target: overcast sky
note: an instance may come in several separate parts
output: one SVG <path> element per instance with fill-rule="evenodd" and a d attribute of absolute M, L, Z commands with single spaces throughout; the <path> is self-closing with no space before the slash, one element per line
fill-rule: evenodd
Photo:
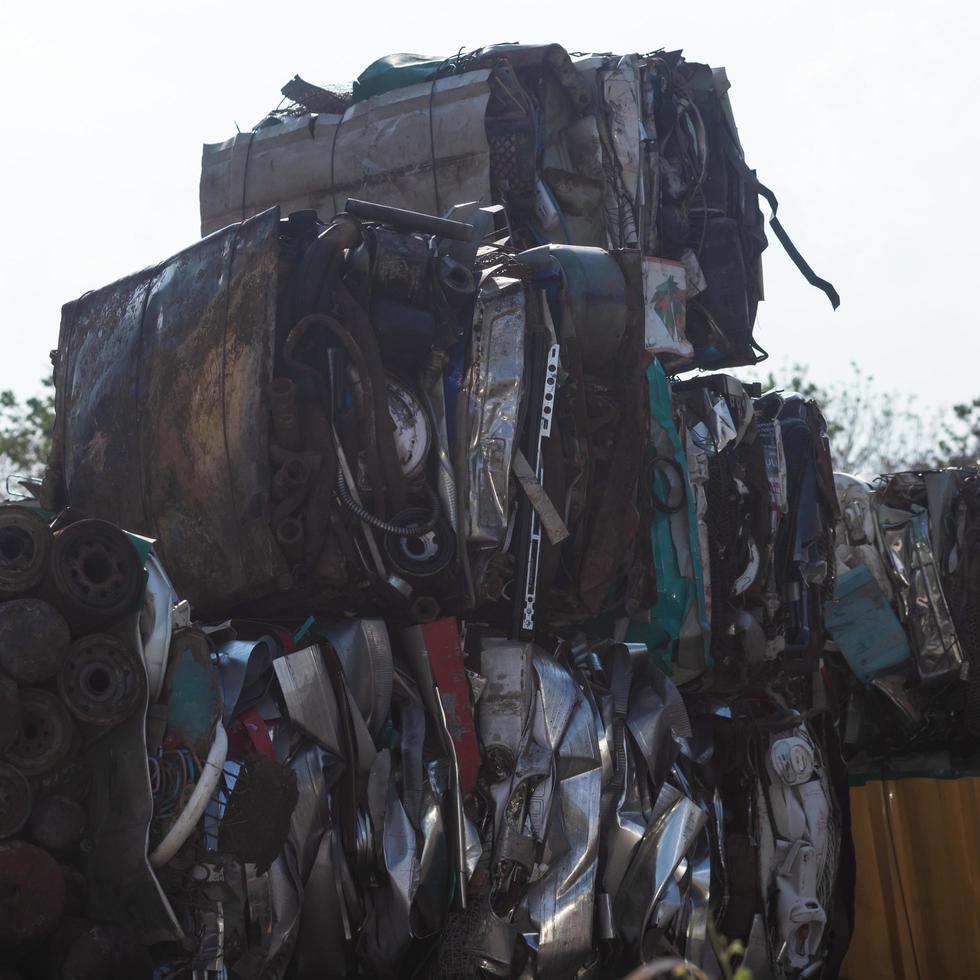
<path fill-rule="evenodd" d="M 3 333 L 0 386 L 31 394 L 48 367 L 48 351 L 57 344 L 61 303 L 176 252 L 199 234 L 198 187 L 201 146 L 249 128 L 280 101 L 279 87 L 295 73 L 318 83 L 350 81 L 377 56 L 400 51 L 445 55 L 499 41 L 558 42 L 571 51 L 627 52 L 683 47 L 687 58 L 728 68 L 734 110 L 749 163 L 780 198 L 780 219 L 816 272 L 836 284 L 843 302 L 835 314 L 823 294 L 808 286 L 771 235 L 765 261 L 767 301 L 761 306 L 755 335 L 777 366 L 788 361 L 808 362 L 816 380 L 835 381 L 853 359 L 875 372 L 881 383 L 937 406 L 980 395 L 977 286 L 980 281 L 980 226 L 978 93 L 979 9 L 975 3 L 795 2 L 549 3 L 307 2 L 31 3 L 7 1 L 0 11 L 0 90 L 4 103 L 0 163 L 3 227 L 0 237 L 0 323 Z"/>

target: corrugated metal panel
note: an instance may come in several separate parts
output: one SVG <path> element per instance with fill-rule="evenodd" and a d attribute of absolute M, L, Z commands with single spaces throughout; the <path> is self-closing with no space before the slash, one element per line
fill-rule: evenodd
<path fill-rule="evenodd" d="M 851 790 L 852 826 L 857 862 L 856 927 L 842 975 L 853 980 L 931 980 L 942 976 L 980 976 L 980 777 L 954 780 L 918 779 L 875 781 Z"/>

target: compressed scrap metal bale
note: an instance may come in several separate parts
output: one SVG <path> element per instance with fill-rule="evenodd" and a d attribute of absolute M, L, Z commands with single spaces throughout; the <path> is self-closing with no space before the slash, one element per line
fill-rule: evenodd
<path fill-rule="evenodd" d="M 64 307 L 55 367 L 57 418 L 43 499 L 50 510 L 68 505 L 91 517 L 101 517 L 156 539 L 159 554 L 173 574 L 178 591 L 200 609 L 230 604 L 264 593 L 288 571 L 268 525 L 268 393 L 272 370 L 279 255 L 279 212 L 275 209 L 200 241 L 161 264 L 86 295 Z"/>
<path fill-rule="evenodd" d="M 458 201 L 490 201 L 489 152 L 483 120 L 490 94 L 488 69 L 409 87 L 350 106 L 343 114 L 308 114 L 204 147 L 200 191 L 202 231 L 205 235 L 279 203 L 284 214 L 312 207 L 325 218 L 342 211 L 348 196 L 439 215 Z"/>
<path fill-rule="evenodd" d="M 248 133 L 204 147 L 200 189 L 202 232 L 209 232 L 278 203 L 285 212 L 314 207 L 325 217 L 339 212 L 348 196 L 441 215 L 457 201 L 506 206 L 514 241 L 524 248 L 544 242 L 638 250 L 642 258 L 648 349 L 665 357 L 668 370 L 753 364 L 765 356 L 752 337 L 758 303 L 763 299 L 761 255 L 767 244 L 759 196 L 770 202 L 773 231 L 807 280 L 839 305 L 837 291 L 810 269 L 775 216 L 779 202 L 746 163 L 730 103 L 726 70 L 686 61 L 680 51 L 624 55 L 571 55 L 559 45 L 501 44 L 444 60 L 404 54 L 381 57 L 354 82 L 353 103 L 344 111 L 312 112 L 314 105 L 340 107 L 290 83 L 298 103 L 294 109 L 274 112 Z"/>
<path fill-rule="evenodd" d="M 846 474 L 834 474 L 841 512 L 837 530 L 839 579 L 835 601 L 828 607 L 827 624 L 849 670 L 847 754 L 852 770 L 878 775 L 881 757 L 887 757 L 889 770 L 911 772 L 934 771 L 938 759 L 949 770 L 972 769 L 980 733 L 976 633 L 976 598 L 980 593 L 980 568 L 977 564 L 976 490 L 979 471 L 973 468 L 951 468 L 938 471 L 915 471 L 883 475 L 870 484 Z"/>

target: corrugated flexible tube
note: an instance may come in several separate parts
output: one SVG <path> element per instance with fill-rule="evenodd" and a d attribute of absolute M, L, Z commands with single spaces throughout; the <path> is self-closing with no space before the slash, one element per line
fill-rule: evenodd
<path fill-rule="evenodd" d="M 381 531 L 400 537 L 416 537 L 427 533 L 433 529 L 439 517 L 440 509 L 438 498 L 426 484 L 424 489 L 431 503 L 431 517 L 422 524 L 403 525 L 384 520 L 369 512 L 352 497 L 342 471 L 338 469 L 336 484 L 337 494 L 344 507 L 361 521 Z"/>

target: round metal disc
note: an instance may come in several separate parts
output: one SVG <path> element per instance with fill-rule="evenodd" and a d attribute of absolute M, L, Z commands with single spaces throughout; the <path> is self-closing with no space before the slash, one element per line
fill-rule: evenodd
<path fill-rule="evenodd" d="M 135 654 L 117 638 L 109 635 L 94 634 L 83 638 L 72 645 L 64 668 L 58 678 L 59 691 L 70 711 L 80 720 L 102 726 L 114 725 L 126 719 L 141 704 L 145 694 L 146 681 L 144 667 Z"/>
<path fill-rule="evenodd" d="M 35 598 L 19 598 L 0 604 L 0 667 L 21 684 L 38 684 L 54 676 L 64 665 L 71 639 L 68 625 L 63 616 L 48 602 Z"/>
<path fill-rule="evenodd" d="M 71 749 L 74 735 L 74 726 L 68 711 L 56 696 L 44 690 L 27 688 L 21 690 L 21 724 L 18 738 L 5 754 L 6 760 L 27 776 L 39 775 L 54 769 L 67 757 Z"/>
<path fill-rule="evenodd" d="M 399 574 L 410 578 L 426 577 L 438 574 L 451 562 L 456 550 L 455 537 L 449 524 L 444 518 L 439 518 L 432 529 L 420 535 L 405 537 L 388 533 L 384 539 L 385 552 L 391 563 Z M 424 523 L 429 517 L 431 512 L 422 508 L 410 507 L 393 517 L 392 522 L 401 525 Z"/>
<path fill-rule="evenodd" d="M 417 397 L 404 385 L 389 375 L 386 377 L 385 386 L 389 413 L 394 424 L 394 435 L 397 454 L 404 474 L 409 481 L 420 476 L 423 472 L 431 441 L 430 428 L 428 418 Z"/>
<path fill-rule="evenodd" d="M 86 518 L 55 533 L 50 565 L 50 584 L 58 596 L 57 603 L 68 610 L 66 614 L 70 620 L 78 617 L 106 621 L 119 618 L 134 608 L 142 591 L 144 580 L 142 565 L 134 545 L 124 532 L 106 521 Z"/>
<path fill-rule="evenodd" d="M 29 508 L 14 505 L 0 507 L 0 593 L 11 595 L 26 592 L 36 587 L 42 580 L 51 549 L 51 532 L 48 524 L 39 514 Z"/>

